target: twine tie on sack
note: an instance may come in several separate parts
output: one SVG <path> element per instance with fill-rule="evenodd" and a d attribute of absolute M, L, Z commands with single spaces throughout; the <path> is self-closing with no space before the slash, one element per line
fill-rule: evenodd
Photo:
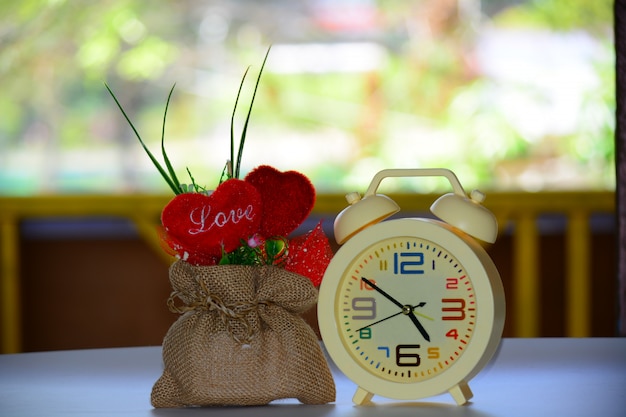
<path fill-rule="evenodd" d="M 192 311 L 205 311 L 207 312 L 216 311 L 224 324 L 230 336 L 238 343 L 242 345 L 246 345 L 250 343 L 254 335 L 255 331 L 246 316 L 250 313 L 257 310 L 260 305 L 269 305 L 269 302 L 255 300 L 247 302 L 238 302 L 228 305 L 221 300 L 217 295 L 211 293 L 203 280 L 198 279 L 197 282 L 201 290 L 190 294 L 176 290 L 171 293 L 167 301 L 168 308 L 171 312 L 181 314 Z M 237 335 L 233 328 L 232 321 L 241 325 L 244 329 L 243 336 Z M 182 300 L 185 304 L 181 306 L 176 305 L 176 299 Z M 190 299 L 190 302 L 185 302 L 185 299 Z"/>

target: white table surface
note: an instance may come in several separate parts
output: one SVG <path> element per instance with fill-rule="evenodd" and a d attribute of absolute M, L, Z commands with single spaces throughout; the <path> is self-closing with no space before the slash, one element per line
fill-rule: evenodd
<path fill-rule="evenodd" d="M 448 394 L 420 401 L 394 401 L 375 396 L 372 405 L 357 407 L 350 402 L 356 386 L 333 367 L 337 391 L 336 403 L 321 406 L 302 405 L 294 400 L 282 400 L 263 407 L 225 407 L 182 409 L 152 409 L 149 400 L 152 385 L 162 372 L 161 347 L 102 349 L 0 355 L 0 416 L 14 417 L 29 416 L 53 417 L 58 416 L 153 416 L 290 416 L 386 416 L 509 416 L 538 417 L 543 416 L 626 417 L 626 338 L 605 338 L 563 339 L 505 339 L 493 362 L 469 383 L 475 395 L 468 405 L 458 407 Z"/>

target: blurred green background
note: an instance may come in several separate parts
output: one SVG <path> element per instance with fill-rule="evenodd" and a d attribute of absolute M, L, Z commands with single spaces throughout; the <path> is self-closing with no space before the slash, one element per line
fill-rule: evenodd
<path fill-rule="evenodd" d="M 24 0 L 0 3 L 0 195 L 23 195 L 61 193 L 148 193 L 169 191 L 103 86 L 108 82 L 152 150 L 159 154 L 162 117 L 168 90 L 176 84 L 166 126 L 166 149 L 181 178 L 189 167 L 199 185 L 215 188 L 229 153 L 230 117 L 242 74 L 251 65 L 235 122 L 236 136 L 241 130 L 254 83 L 267 47 L 273 45 L 251 117 L 242 169 L 244 173 L 261 164 L 302 171 L 312 179 L 319 192 L 363 191 L 375 173 L 384 168 L 447 167 L 456 172 L 464 186 L 492 190 L 614 190 L 614 64 L 611 0 L 311 0 L 295 2 L 287 0 L 194 0 L 149 2 L 138 0 Z M 399 180 L 388 187 L 433 191 L 443 184 Z"/>

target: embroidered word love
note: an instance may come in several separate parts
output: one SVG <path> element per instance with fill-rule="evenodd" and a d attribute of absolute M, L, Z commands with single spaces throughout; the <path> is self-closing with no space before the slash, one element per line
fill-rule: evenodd
<path fill-rule="evenodd" d="M 253 220 L 255 215 L 253 205 L 248 205 L 245 209 L 241 208 L 232 209 L 226 212 L 218 212 L 211 221 L 211 211 L 212 207 L 210 205 L 206 205 L 200 208 L 196 208 L 192 210 L 189 216 L 190 222 L 198 227 L 189 229 L 187 233 L 194 235 L 206 232 L 210 230 L 215 226 L 221 228 L 226 227 L 229 223 L 234 224 L 238 224 L 242 219 Z"/>
<path fill-rule="evenodd" d="M 187 256 L 202 258 L 222 256 L 223 251 L 229 252 L 237 248 L 241 243 L 241 239 L 247 239 L 258 231 L 261 220 L 262 206 L 260 194 L 253 185 L 238 179 L 229 179 L 218 186 L 212 194 L 208 196 L 200 193 L 186 193 L 180 194 L 173 198 L 163 210 L 161 218 L 167 237 L 167 241 L 171 248 L 183 259 Z"/>

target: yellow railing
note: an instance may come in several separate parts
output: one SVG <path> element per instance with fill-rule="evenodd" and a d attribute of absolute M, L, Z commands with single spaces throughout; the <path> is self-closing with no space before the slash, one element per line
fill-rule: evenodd
<path fill-rule="evenodd" d="M 539 335 L 540 313 L 539 241 L 540 233 L 535 223 L 540 214 L 557 213 L 564 215 L 568 220 L 566 239 L 567 274 L 566 315 L 568 326 L 566 335 L 580 337 L 590 335 L 591 302 L 590 297 L 590 232 L 589 216 L 594 213 L 613 213 L 615 209 L 614 192 L 543 192 L 539 193 L 495 193 L 488 195 L 485 205 L 495 213 L 501 227 L 513 227 L 513 289 L 508 296 L 513 298 L 514 314 L 513 332 L 516 337 L 531 337 Z M 162 249 L 155 231 L 155 225 L 159 223 L 160 212 L 171 196 L 75 196 L 0 197 L 0 324 L 2 329 L 0 351 L 6 353 L 21 351 L 21 321 L 19 255 L 20 222 L 28 219 L 52 217 L 79 217 L 116 216 L 131 220 L 142 239 L 162 256 L 166 262 L 172 261 Z M 343 195 L 319 195 L 312 214 L 331 218 L 347 205 Z M 425 212 L 437 196 L 429 195 L 401 194 L 392 196 L 405 212 Z"/>

